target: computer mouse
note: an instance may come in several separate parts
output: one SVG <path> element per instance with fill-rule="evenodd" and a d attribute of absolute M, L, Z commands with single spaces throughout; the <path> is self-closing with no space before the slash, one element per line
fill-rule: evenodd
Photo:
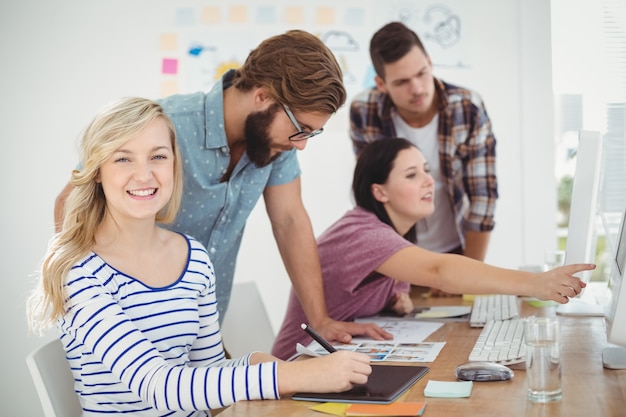
<path fill-rule="evenodd" d="M 470 362 L 459 365 L 455 370 L 455 374 L 458 379 L 469 381 L 504 381 L 509 380 L 514 376 L 514 372 L 509 368 L 503 365 L 491 362 Z"/>

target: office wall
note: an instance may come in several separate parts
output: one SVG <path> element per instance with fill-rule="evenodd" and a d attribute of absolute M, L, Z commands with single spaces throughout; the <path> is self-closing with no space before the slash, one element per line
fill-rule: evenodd
<path fill-rule="evenodd" d="M 98 1 L 62 0 L 54 2 L 39 0 L 24 0 L 0 4 L 0 50 L 3 66 L 0 76 L 0 137 L 3 147 L 0 166 L 2 240 L 0 310 L 2 321 L 0 415 L 42 415 L 24 360 L 28 352 L 53 336 L 51 331 L 42 338 L 27 334 L 23 301 L 31 285 L 32 276 L 53 233 L 52 216 L 54 200 L 76 162 L 76 142 L 81 130 L 102 105 L 118 96 L 139 95 L 157 99 L 165 91 L 188 88 L 187 81 L 171 84 L 175 77 L 162 73 L 163 34 L 183 31 L 188 37 L 194 28 L 181 28 L 181 7 L 194 12 L 205 6 L 224 10 L 232 3 L 216 1 L 120 0 Z M 508 267 L 543 262 L 543 251 L 553 246 L 555 206 L 552 166 L 552 128 L 550 40 L 550 6 L 546 0 L 474 0 L 470 2 L 439 2 L 460 8 L 464 31 L 463 48 L 457 54 L 465 65 L 454 65 L 454 60 L 435 68 L 436 76 L 478 90 L 485 100 L 498 141 L 498 170 L 501 197 L 497 209 L 497 222 L 488 255 L 489 262 Z M 300 157 L 303 173 L 303 197 L 317 234 L 350 207 L 349 184 L 354 161 L 347 136 L 347 108 L 343 109 L 330 121 L 323 136 L 311 141 Z M 237 268 L 236 281 L 257 281 L 275 329 L 280 325 L 290 284 L 280 261 L 262 203 L 254 211 L 247 226 Z M 383 2 L 365 0 L 354 3 L 365 11 L 353 28 L 356 35 L 365 40 L 381 25 L 381 19 L 430 5 L 425 1 L 392 2 L 397 9 L 386 15 L 375 13 Z M 336 27 L 346 29 L 342 20 L 330 25 L 325 19 L 332 15 L 335 1 L 320 1 L 306 7 L 302 27 L 315 32 Z M 269 35 L 283 31 L 287 25 L 281 23 L 256 30 Z M 268 0 L 267 4 L 283 9 L 302 2 Z M 231 5 L 253 8 L 258 2 L 242 0 Z M 323 18 L 314 23 L 307 16 Z M 354 58 L 369 62 L 366 55 Z"/>

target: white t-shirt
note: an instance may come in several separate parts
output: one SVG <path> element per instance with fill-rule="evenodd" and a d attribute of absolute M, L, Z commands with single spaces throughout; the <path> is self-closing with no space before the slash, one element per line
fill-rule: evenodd
<path fill-rule="evenodd" d="M 437 114 L 425 127 L 417 128 L 409 126 L 395 111 L 392 116 L 397 136 L 409 140 L 418 147 L 428 162 L 431 169 L 431 174 L 435 181 L 435 209 L 433 214 L 417 223 L 417 244 L 421 247 L 436 252 L 442 253 L 451 251 L 461 244 L 456 228 L 454 213 L 448 192 L 445 189 L 446 185 L 442 180 L 440 168 L 439 152 L 437 134 L 439 114 Z"/>

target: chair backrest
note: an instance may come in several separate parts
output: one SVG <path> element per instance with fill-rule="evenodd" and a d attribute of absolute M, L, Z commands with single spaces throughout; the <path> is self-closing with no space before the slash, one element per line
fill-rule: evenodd
<path fill-rule="evenodd" d="M 58 338 L 36 349 L 25 358 L 43 409 L 45 417 L 79 417 L 82 412 L 78 396 L 74 390 L 74 379 L 67 361 L 63 347 Z"/>
<path fill-rule="evenodd" d="M 265 307 L 257 288 L 256 283 L 251 282 L 233 284 L 229 305 L 221 326 L 221 332 L 225 347 L 231 357 L 238 358 L 253 351 L 260 351 L 269 353 L 273 344 L 275 336 Z"/>

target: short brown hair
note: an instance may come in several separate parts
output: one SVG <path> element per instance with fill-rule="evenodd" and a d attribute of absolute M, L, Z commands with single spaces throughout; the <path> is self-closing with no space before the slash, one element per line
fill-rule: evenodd
<path fill-rule="evenodd" d="M 233 83 L 236 88 L 246 91 L 256 87 L 267 87 L 270 95 L 277 103 L 288 105 L 292 110 L 306 112 L 319 112 L 329 114 L 335 113 L 346 101 L 346 92 L 343 82 L 342 71 L 333 53 L 319 38 L 307 32 L 299 30 L 292 30 L 282 34 L 266 39 L 255 49 L 251 51 L 242 67 L 237 70 Z"/>
<path fill-rule="evenodd" d="M 406 55 L 414 46 L 419 47 L 427 57 L 428 55 L 421 41 L 415 32 L 411 30 L 401 22 L 392 22 L 385 25 L 374 34 L 370 42 L 370 55 L 373 66 L 377 75 L 382 78 L 385 79 L 384 65 L 396 62 Z"/>

